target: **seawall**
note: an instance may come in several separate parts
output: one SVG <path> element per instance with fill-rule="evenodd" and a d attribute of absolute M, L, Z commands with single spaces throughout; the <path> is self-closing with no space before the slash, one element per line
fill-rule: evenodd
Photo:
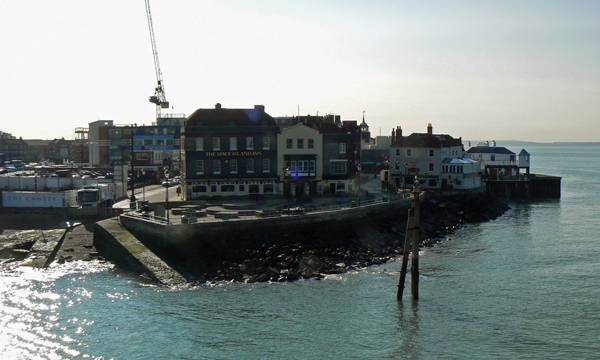
<path fill-rule="evenodd" d="M 314 212 L 296 216 L 261 219 L 212 222 L 194 224 L 166 225 L 131 216 L 121 215 L 121 223 L 148 248 L 188 280 L 209 281 L 213 280 L 258 281 L 284 281 L 330 273 L 346 271 L 351 268 L 384 262 L 396 256 L 405 235 L 407 210 L 412 200 L 407 200 L 346 209 L 331 213 Z M 425 199 L 422 208 L 422 246 L 432 245 L 445 234 L 454 230 L 469 221 L 483 221 L 501 215 L 508 207 L 492 197 L 482 195 L 468 198 L 463 196 L 445 199 Z"/>

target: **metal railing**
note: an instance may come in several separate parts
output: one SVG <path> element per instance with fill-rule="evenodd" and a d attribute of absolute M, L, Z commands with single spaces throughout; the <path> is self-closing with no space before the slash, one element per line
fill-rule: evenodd
<path fill-rule="evenodd" d="M 196 221 L 189 222 L 190 224 L 199 223 L 239 221 L 243 221 L 274 218 L 279 217 L 286 218 L 302 216 L 308 213 L 323 213 L 357 209 L 363 207 L 396 202 L 404 200 L 412 197 L 412 192 L 401 192 L 403 193 L 363 200 L 352 200 L 340 204 L 328 205 L 311 204 L 302 206 L 296 206 L 288 208 L 284 208 L 269 215 L 261 216 L 257 214 L 237 214 L 230 216 L 223 215 L 219 217 L 206 215 L 207 216 L 196 217 Z M 125 215 L 150 221 L 166 225 L 172 225 L 173 221 L 168 221 L 166 217 L 157 216 L 151 213 L 147 213 L 141 212 L 137 209 L 127 209 L 122 213 Z"/>

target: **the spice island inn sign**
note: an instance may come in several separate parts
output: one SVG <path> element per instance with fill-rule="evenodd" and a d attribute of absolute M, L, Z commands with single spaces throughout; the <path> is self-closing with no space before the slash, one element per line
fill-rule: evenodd
<path fill-rule="evenodd" d="M 217 152 L 206 152 L 206 156 L 209 157 L 232 157 L 253 156 L 262 156 L 262 151 L 221 151 Z"/>

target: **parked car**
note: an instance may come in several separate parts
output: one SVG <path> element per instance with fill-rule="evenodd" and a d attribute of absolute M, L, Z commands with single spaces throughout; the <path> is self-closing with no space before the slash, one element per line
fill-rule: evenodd
<path fill-rule="evenodd" d="M 170 187 L 176 185 L 176 183 L 172 180 L 174 179 L 166 179 L 162 181 L 162 186 L 165 187 Z"/>

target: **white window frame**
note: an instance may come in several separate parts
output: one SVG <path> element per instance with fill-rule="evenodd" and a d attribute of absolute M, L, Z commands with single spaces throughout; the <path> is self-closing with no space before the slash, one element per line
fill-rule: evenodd
<path fill-rule="evenodd" d="M 266 158 L 268 159 L 263 159 L 262 163 L 263 169 L 263 173 L 267 173 L 270 172 L 270 159 Z"/>
<path fill-rule="evenodd" d="M 220 137 L 216 136 L 218 137 L 213 137 L 212 141 L 213 143 L 213 151 L 220 151 Z"/>
<path fill-rule="evenodd" d="M 254 150 L 254 138 L 251 136 L 247 136 L 246 139 L 246 150 Z"/>
<path fill-rule="evenodd" d="M 213 174 L 221 174 L 221 161 L 216 159 L 214 159 L 213 162 Z"/>
<path fill-rule="evenodd" d="M 204 160 L 196 160 L 196 174 L 199 175 L 203 175 L 204 173 Z"/>
<path fill-rule="evenodd" d="M 266 150 L 270 149 L 270 140 L 269 136 L 263 136 L 262 139 L 262 146 L 264 150 Z"/>
<path fill-rule="evenodd" d="M 197 137 L 196 140 L 196 151 L 203 151 L 204 149 L 203 145 L 204 141 L 203 142 L 204 138 L 202 137 Z"/>
<path fill-rule="evenodd" d="M 346 143 L 344 142 L 339 142 L 338 145 L 338 152 L 341 154 L 346 154 L 347 149 L 346 148 Z"/>
<path fill-rule="evenodd" d="M 237 159 L 230 159 L 230 173 L 235 174 L 237 174 L 238 168 L 237 163 Z"/>
<path fill-rule="evenodd" d="M 246 159 L 246 173 L 254 173 L 254 159 L 250 158 L 248 159 Z"/>
<path fill-rule="evenodd" d="M 230 137 L 230 142 L 229 146 L 230 150 L 237 150 L 237 137 L 233 136 L 234 137 Z"/>

